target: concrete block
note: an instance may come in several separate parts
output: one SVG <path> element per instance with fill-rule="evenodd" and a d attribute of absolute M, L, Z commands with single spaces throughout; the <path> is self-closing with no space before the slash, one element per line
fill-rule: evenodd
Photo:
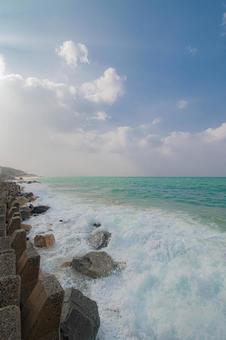
<path fill-rule="evenodd" d="M 16 274 L 16 258 L 14 250 L 5 250 L 7 251 L 0 252 L 0 277 L 3 277 Z"/>
<path fill-rule="evenodd" d="M 8 217 L 7 219 L 9 222 L 12 217 L 13 217 L 14 213 L 19 212 L 19 208 L 14 206 L 15 207 L 11 207 L 8 212 L 8 216 L 6 217 Z"/>
<path fill-rule="evenodd" d="M 16 306 L 9 306 L 0 309 L 0 340 L 21 340 L 21 324 L 20 309 Z"/>
<path fill-rule="evenodd" d="M 24 340 L 46 340 L 59 339 L 59 329 L 61 312 L 64 294 L 64 291 L 54 275 L 48 275 L 38 282 L 27 301 L 22 311 L 22 336 Z"/>
<path fill-rule="evenodd" d="M 8 235 L 9 235 L 13 234 L 14 231 L 21 228 L 21 220 L 19 216 L 15 216 L 15 217 L 13 216 L 8 226 L 8 231 L 7 229 Z"/>
<path fill-rule="evenodd" d="M 27 299 L 31 293 L 36 284 L 37 284 L 38 280 L 40 265 L 40 256 L 37 252 L 33 247 L 28 247 L 23 253 L 18 262 L 17 267 L 17 272 L 21 277 L 21 302 L 22 306 L 24 305 Z"/>
<path fill-rule="evenodd" d="M 0 224 L 0 237 L 6 237 L 6 227 L 5 226 L 1 226 Z"/>
<path fill-rule="evenodd" d="M 0 277 L 0 308 L 10 305 L 15 305 L 20 306 L 20 295 L 21 281 L 20 276 L 16 275 L 12 275 L 4 277 Z"/>
<path fill-rule="evenodd" d="M 14 232 L 12 235 L 11 242 L 11 246 L 15 251 L 16 257 L 16 261 L 18 261 L 22 254 L 25 250 L 26 248 L 26 231 L 22 229 L 19 229 L 15 231 Z"/>
<path fill-rule="evenodd" d="M 2 251 L 9 250 L 11 248 L 10 241 L 10 237 L 0 237 L 0 252 Z"/>

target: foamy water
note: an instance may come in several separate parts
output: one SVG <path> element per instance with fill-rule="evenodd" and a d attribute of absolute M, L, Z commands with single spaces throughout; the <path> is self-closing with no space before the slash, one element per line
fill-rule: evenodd
<path fill-rule="evenodd" d="M 41 266 L 44 271 L 54 273 L 60 281 L 63 287 L 73 286 L 80 289 L 88 296 L 97 302 L 101 321 L 99 336 L 100 340 L 126 339 L 141 340 L 159 339 L 163 340 L 174 339 L 195 339 L 199 340 L 208 339 L 226 339 L 226 234 L 216 227 L 204 223 L 184 211 L 169 211 L 165 209 L 155 208 L 136 207 L 128 205 L 123 205 L 101 201 L 88 200 L 75 192 L 58 191 L 43 184 L 26 185 L 27 191 L 32 191 L 41 197 L 34 204 L 47 204 L 52 207 L 46 214 L 31 218 L 32 230 L 30 234 L 31 239 L 39 232 L 53 232 L 57 242 L 52 249 L 40 250 L 41 258 Z M 74 256 L 83 255 L 92 249 L 87 242 L 87 237 L 94 231 L 93 222 L 101 222 L 101 229 L 110 231 L 112 236 L 109 246 L 103 249 L 109 253 L 115 261 L 125 262 L 125 267 L 122 271 L 117 272 L 106 278 L 93 280 L 79 275 L 70 268 L 64 269 L 59 267 L 64 261 L 71 260 Z"/>

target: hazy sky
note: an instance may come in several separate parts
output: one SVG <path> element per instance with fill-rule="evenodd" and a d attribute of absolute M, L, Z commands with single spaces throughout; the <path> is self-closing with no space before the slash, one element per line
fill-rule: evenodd
<path fill-rule="evenodd" d="M 218 0 L 79 0 L 26 0 L 0 0 L 0 165 L 11 166 L 42 175 L 226 175 L 226 1 Z"/>

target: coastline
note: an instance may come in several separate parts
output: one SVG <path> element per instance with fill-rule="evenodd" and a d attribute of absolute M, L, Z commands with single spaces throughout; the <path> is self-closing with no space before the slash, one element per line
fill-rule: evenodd
<path fill-rule="evenodd" d="M 15 182 L 0 182 L 1 212 L 0 259 L 0 310 L 1 340 L 7 340 L 11 339 L 15 340 L 62 339 L 72 339 L 76 334 L 80 336 L 84 339 L 95 339 L 100 325 L 98 310 L 96 303 L 86 297 L 78 290 L 72 287 L 64 291 L 56 277 L 48 273 L 44 273 L 40 268 L 40 256 L 37 251 L 40 247 L 47 248 L 52 247 L 55 241 L 53 237 L 49 243 L 49 235 L 37 235 L 33 243 L 29 241 L 29 236 L 32 226 L 25 223 L 31 216 L 36 217 L 40 214 L 44 214 L 50 208 L 47 206 L 37 205 L 33 205 L 37 198 L 32 192 L 26 192 Z M 31 180 L 26 183 L 30 184 L 36 182 Z M 74 318 L 78 321 L 73 323 Z M 42 241 L 40 244 L 40 236 Z"/>
<path fill-rule="evenodd" d="M 189 333 L 202 337 L 204 333 L 208 339 L 222 338 L 224 333 L 223 320 L 224 311 L 223 304 L 219 305 L 219 295 L 224 302 L 224 289 L 226 289 L 223 278 L 226 273 L 224 264 L 225 260 L 226 239 L 225 234 L 210 221 L 207 225 L 204 220 L 198 219 L 188 213 L 160 208 L 143 208 L 117 204 L 108 199 L 103 203 L 104 197 L 96 201 L 86 188 L 87 198 L 69 183 L 66 187 L 56 181 L 50 186 L 45 184 L 38 185 L 37 191 L 40 196 L 39 204 L 47 203 L 52 207 L 47 213 L 31 220 L 35 225 L 30 237 L 35 236 L 34 230 L 41 232 L 53 227 L 56 240 L 56 247 L 46 250 L 41 248 L 43 270 L 54 273 L 60 281 L 64 288 L 74 285 L 90 298 L 97 302 L 101 320 L 100 339 L 125 339 L 129 337 L 136 339 L 149 339 L 151 334 L 157 338 L 166 334 L 170 336 L 175 328 L 179 338 L 189 339 Z M 125 269 L 113 275 L 94 281 L 75 274 L 71 268 L 59 268 L 64 261 L 69 261 L 75 256 L 82 256 L 92 250 L 87 241 L 88 235 L 93 231 L 92 222 L 101 222 L 103 228 L 113 234 L 106 250 L 115 261 L 126 263 Z M 202 315 L 203 307 L 219 331 L 213 335 L 208 336 L 208 321 L 194 315 Z M 192 326 L 188 329 L 186 320 L 190 320 Z M 97 185 L 97 195 L 102 194 Z M 58 221 L 64 219 L 64 223 Z"/>
<path fill-rule="evenodd" d="M 48 204 L 52 207 L 47 213 L 31 219 L 34 226 L 30 236 L 35 237 L 35 232 L 48 232 L 48 228 L 53 229 L 56 240 L 56 246 L 47 250 L 41 249 L 42 258 L 41 265 L 44 270 L 55 274 L 64 288 L 74 285 L 90 298 L 97 302 L 101 321 L 99 339 L 125 339 L 129 337 L 136 339 L 149 339 L 151 334 L 155 337 L 159 337 L 163 334 L 172 334 L 174 325 L 180 338 L 187 339 L 189 334 L 202 336 L 207 333 L 208 324 L 205 319 L 195 317 L 196 313 L 200 313 L 204 307 L 207 315 L 211 315 L 212 321 L 219 330 L 217 334 L 218 338 L 222 338 L 223 330 L 222 325 L 224 312 L 223 305 L 218 306 L 219 296 L 223 296 L 225 287 L 223 278 L 226 273 L 224 265 L 226 242 L 225 236 L 220 229 L 207 225 L 202 221 L 187 214 L 182 211 L 176 212 L 158 208 L 143 209 L 124 205 L 103 203 L 93 200 L 90 194 L 87 200 L 70 186 L 68 192 L 66 187 L 55 184 L 51 187 L 38 183 L 34 191 L 40 195 L 39 204 Z M 64 261 L 70 261 L 75 256 L 82 256 L 92 250 L 87 241 L 87 236 L 93 231 L 92 222 L 102 222 L 102 228 L 113 234 L 106 250 L 115 261 L 127 263 L 125 267 L 120 272 L 98 280 L 93 280 L 77 274 L 70 268 L 59 268 Z M 186 328 L 187 320 L 191 320 L 192 325 L 190 329 Z M 62 218 L 64 222 L 58 222 Z M 184 316 L 181 321 L 180 315 Z"/>

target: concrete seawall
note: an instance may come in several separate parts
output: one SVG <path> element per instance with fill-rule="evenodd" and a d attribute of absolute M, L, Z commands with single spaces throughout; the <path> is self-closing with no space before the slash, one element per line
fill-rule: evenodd
<path fill-rule="evenodd" d="M 21 206 L 21 187 L 14 182 L 0 182 L 0 340 L 71 340 L 75 339 L 88 340 L 92 340 L 96 339 L 100 321 L 97 306 L 95 302 L 82 295 L 83 294 L 72 287 L 71 290 L 64 299 L 64 291 L 60 284 L 54 275 L 42 274 L 40 270 L 40 256 L 38 252 L 31 242 L 27 238 L 27 231 L 24 225 L 21 223 L 22 219 L 21 215 L 22 211 Z M 92 316 L 90 318 L 90 310 L 94 310 Z"/>

